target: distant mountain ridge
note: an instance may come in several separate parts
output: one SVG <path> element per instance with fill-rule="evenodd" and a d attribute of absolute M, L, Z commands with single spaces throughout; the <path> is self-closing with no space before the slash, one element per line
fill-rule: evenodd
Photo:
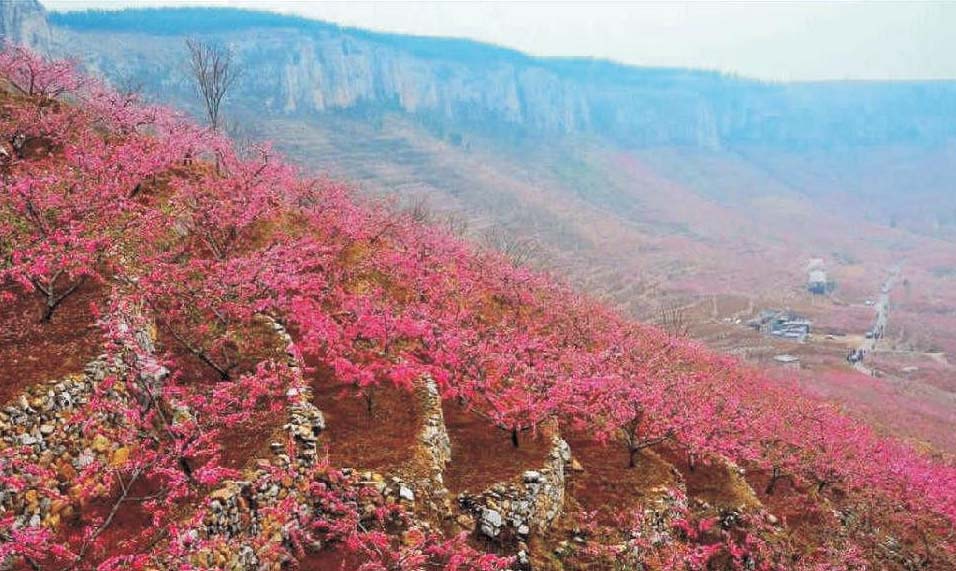
<path fill-rule="evenodd" d="M 245 135 L 270 139 L 308 168 L 333 173 L 373 192 L 406 196 L 429 193 L 438 207 L 466 211 L 481 224 L 502 224 L 520 231 L 545 232 L 561 224 L 516 219 L 516 213 L 535 210 L 514 194 L 528 183 L 541 186 L 549 204 L 567 204 L 558 198 L 562 187 L 608 216 L 664 229 L 690 227 L 687 213 L 674 212 L 670 221 L 648 208 L 665 182 L 691 183 L 705 201 L 734 196 L 725 206 L 754 216 L 752 199 L 802 195 L 828 210 L 856 215 L 870 222 L 898 225 L 921 234 L 952 238 L 956 229 L 956 171 L 950 158 L 956 145 L 956 81 L 772 83 L 695 70 L 632 67 L 599 60 L 532 57 L 513 50 L 462 39 L 419 37 L 373 32 L 280 14 L 221 8 L 175 8 L 46 13 L 36 0 L 0 0 L 0 29 L 52 55 L 76 58 L 89 70 L 124 88 L 140 89 L 150 99 L 197 111 L 198 100 L 186 73 L 185 37 L 199 36 L 230 46 L 245 73 L 226 103 L 226 118 Z M 606 153 L 649 151 L 648 159 L 660 148 L 675 149 L 677 155 L 649 168 L 660 176 L 651 182 L 632 177 L 618 182 L 635 186 L 632 197 L 609 181 L 618 178 L 619 164 L 595 158 Z M 590 241 L 574 231 L 547 240 L 567 245 Z M 513 185 L 481 178 L 482 169 L 508 174 Z M 707 157 L 693 177 L 688 174 L 701 157 Z M 699 239 L 712 247 L 714 238 L 703 233 Z M 792 221 L 788 213 L 778 226 Z"/>
<path fill-rule="evenodd" d="M 893 143 L 938 145 L 956 137 L 956 82 L 884 82 L 764 83 L 705 71 L 632 67 L 599 60 L 535 58 L 516 51 L 466 40 L 407 36 L 344 28 L 328 23 L 271 13 L 221 8 L 164 8 L 100 12 L 70 12 L 49 14 L 58 52 L 78 51 L 91 66 L 113 78 L 141 76 L 155 89 L 181 90 L 182 36 L 204 35 L 233 46 L 247 73 L 237 96 L 247 104 L 264 105 L 269 113 L 294 116 L 346 111 L 400 110 L 435 124 L 471 125 L 486 130 L 519 130 L 531 134 L 594 134 L 628 146 L 688 146 L 711 149 L 755 144 L 786 148 L 879 145 Z M 144 63 L 138 70 L 130 61 Z"/>

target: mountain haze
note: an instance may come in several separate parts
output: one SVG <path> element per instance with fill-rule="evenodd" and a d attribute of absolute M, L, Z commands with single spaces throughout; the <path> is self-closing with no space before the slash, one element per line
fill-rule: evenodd
<path fill-rule="evenodd" d="M 147 69 L 129 62 L 142 61 L 145 49 L 161 45 L 172 47 L 179 58 L 183 47 L 173 38 L 185 36 L 209 36 L 234 47 L 248 74 L 237 95 L 244 103 L 262 105 L 269 114 L 300 115 L 365 108 L 400 110 L 428 121 L 458 126 L 498 124 L 502 129 L 519 128 L 529 133 L 596 134 L 626 145 L 685 145 L 708 148 L 753 144 L 787 147 L 872 145 L 886 143 L 938 144 L 955 136 L 956 126 L 949 119 L 956 111 L 956 82 L 940 82 L 775 84 L 692 70 L 629 67 L 599 60 L 533 58 L 514 51 L 464 40 L 401 36 L 345 28 L 291 16 L 224 9 L 159 9 L 116 12 L 73 12 L 52 14 L 51 21 L 66 44 L 84 38 L 86 58 L 105 73 L 139 75 L 154 89 L 178 83 L 177 66 L 166 66 L 161 52 Z M 111 51 L 121 47 L 130 57 L 119 59 Z"/>
<path fill-rule="evenodd" d="M 53 52 L 77 58 L 118 85 L 138 87 L 155 99 L 197 109 L 193 90 L 185 74 L 185 37 L 202 37 L 231 47 L 244 73 L 225 107 L 236 132 L 270 139 L 307 167 L 352 180 L 369 192 L 429 203 L 432 209 L 457 212 L 471 222 L 474 236 L 494 225 L 539 243 L 547 264 L 575 282 L 637 310 L 648 311 L 661 303 L 656 292 L 763 294 L 801 288 L 805 261 L 813 256 L 853 260 L 875 273 L 913 251 L 935 250 L 956 236 L 956 169 L 952 144 L 956 131 L 956 81 L 771 83 L 694 70 L 629 67 L 599 60 L 534 58 L 511 50 L 470 41 L 377 33 L 277 14 L 226 9 L 164 9 L 47 13 L 32 2 L 4 2 L 4 29 Z M 51 40 L 39 32 L 48 20 Z"/>
<path fill-rule="evenodd" d="M 28 45 L 35 48 L 42 49 L 48 48 L 50 39 L 50 31 L 42 5 L 36 0 L 23 0 L 21 1 L 7 1 L 0 3 L 0 37 L 14 43 Z"/>

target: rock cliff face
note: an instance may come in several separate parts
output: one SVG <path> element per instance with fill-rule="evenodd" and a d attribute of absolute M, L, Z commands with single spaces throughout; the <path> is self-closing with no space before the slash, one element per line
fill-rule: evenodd
<path fill-rule="evenodd" d="M 338 112 L 370 114 L 398 110 L 418 117 L 429 124 L 479 128 L 487 132 L 598 135 L 626 145 L 647 146 L 659 145 L 713 148 L 753 144 L 790 148 L 909 143 L 936 144 L 956 136 L 956 82 L 767 84 L 707 72 L 629 67 L 601 61 L 532 58 L 513 51 L 469 41 L 389 35 L 341 28 L 329 24 L 279 15 L 223 9 L 166 9 L 117 12 L 51 14 L 56 42 L 63 53 L 79 54 L 95 69 L 117 79 L 139 78 L 149 92 L 186 95 L 182 74 L 184 55 L 183 36 L 203 36 L 233 47 L 246 73 L 237 97 L 248 108 L 273 115 L 308 115 Z"/>
<path fill-rule="evenodd" d="M 364 112 L 399 110 L 428 120 L 459 124 L 520 126 L 532 131 L 571 133 L 590 129 L 588 102 L 576 84 L 518 54 L 488 47 L 489 57 L 466 62 L 457 54 L 424 53 L 400 42 L 390 45 L 377 36 L 338 29 L 327 25 L 290 19 L 286 27 L 261 26 L 252 21 L 244 32 L 209 30 L 208 35 L 234 49 L 244 71 L 237 95 L 246 105 L 264 107 L 269 113 L 283 115 L 311 114 L 355 110 Z M 95 69 L 113 78 L 142 76 L 150 90 L 179 91 L 186 83 L 181 72 L 185 55 L 182 36 L 158 35 L 147 30 L 116 27 L 87 29 L 77 25 L 74 15 L 56 16 L 59 52 L 72 54 L 79 45 L 85 61 Z M 412 43 L 425 40 L 409 39 Z"/>
<path fill-rule="evenodd" d="M 50 31 L 44 9 L 37 0 L 0 0 L 0 39 L 29 46 L 42 52 L 48 48 L 50 39 Z"/>
<path fill-rule="evenodd" d="M 537 68 L 522 68 L 507 62 L 494 62 L 481 71 L 455 61 L 430 61 L 401 50 L 387 49 L 368 41 L 360 41 L 346 35 L 328 33 L 312 37 L 304 35 L 294 38 L 272 38 L 262 47 L 247 49 L 240 45 L 240 54 L 256 72 L 256 81 L 247 82 L 244 88 L 253 93 L 280 94 L 275 109 L 282 112 L 311 112 L 352 108 L 364 105 L 395 107 L 410 113 L 433 115 L 454 121 L 476 121 L 489 118 L 542 130 L 570 132 L 588 127 L 588 104 L 571 82 Z"/>

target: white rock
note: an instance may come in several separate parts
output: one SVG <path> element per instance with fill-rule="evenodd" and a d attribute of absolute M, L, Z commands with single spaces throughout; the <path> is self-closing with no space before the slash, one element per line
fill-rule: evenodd
<path fill-rule="evenodd" d="M 326 423 L 324 415 L 321 411 L 315 410 L 316 413 L 313 422 L 313 427 L 318 430 L 323 432 L 326 428 Z"/>
<path fill-rule="evenodd" d="M 95 460 L 95 456 L 91 450 L 85 449 L 78 457 L 74 462 L 77 468 L 84 468 L 89 465 Z"/>
<path fill-rule="evenodd" d="M 503 520 L 501 514 L 497 511 L 485 508 L 483 511 L 481 517 L 481 531 L 486 535 L 490 537 L 496 537 L 499 533 Z"/>
<path fill-rule="evenodd" d="M 406 486 L 402 485 L 399 489 L 399 498 L 412 502 L 415 500 L 414 492 Z"/>

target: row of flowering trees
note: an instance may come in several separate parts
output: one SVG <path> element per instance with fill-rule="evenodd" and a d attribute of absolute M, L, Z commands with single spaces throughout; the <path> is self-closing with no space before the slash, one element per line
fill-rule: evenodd
<path fill-rule="evenodd" d="M 105 380 L 91 406 L 73 420 L 86 435 L 105 434 L 137 452 L 117 465 L 105 459 L 84 472 L 82 494 L 111 496 L 114 514 L 125 502 L 142 501 L 153 523 L 139 549 L 152 548 L 176 535 L 183 506 L 194 505 L 213 486 L 238 474 L 222 465 L 224 433 L 279 402 L 295 380 L 284 353 L 305 355 L 327 367 L 335 381 L 352 388 L 374 408 L 376 390 L 385 384 L 409 388 L 424 375 L 436 380 L 445 398 L 453 399 L 488 420 L 488 430 L 503 430 L 517 447 L 525 434 L 553 421 L 619 448 L 622 469 L 635 468 L 640 450 L 664 444 L 683 451 L 693 463 L 724 457 L 768 475 L 764 493 L 774 495 L 781 480 L 811 484 L 818 493 L 852 497 L 866 514 L 912 512 L 922 531 L 940 532 L 956 522 L 956 468 L 878 435 L 832 408 L 686 341 L 629 321 L 541 275 L 513 265 L 502 256 L 476 253 L 445 233 L 377 204 L 359 204 L 341 184 L 302 177 L 265 147 L 241 155 L 223 138 L 195 127 L 165 109 L 147 107 L 80 76 L 62 62 L 46 62 L 24 49 L 8 48 L 0 54 L 0 74 L 6 81 L 0 125 L 3 193 L 0 197 L 0 282 L 17 285 L 16 295 L 42 297 L 46 309 L 37 319 L 50 320 L 84 281 L 97 281 L 109 290 L 110 305 L 101 308 L 105 327 L 130 374 Z M 67 545 L 74 568 L 92 567 L 89 556 L 113 521 L 109 515 L 85 523 L 81 542 Z M 58 543 L 41 529 L 19 529 L 2 552 L 34 557 L 42 540 Z M 460 562 L 475 555 L 457 543 L 438 546 L 419 538 L 439 560 Z M 387 553 L 392 544 L 353 528 L 356 549 Z M 279 347 L 266 322 L 286 323 L 295 336 L 294 347 Z M 115 383 L 129 406 L 118 424 L 108 395 Z M 155 325 L 162 351 L 156 356 L 137 334 Z M 147 482 L 152 493 L 134 499 L 131 491 L 135 482 Z M 911 523 L 893 522 L 905 532 Z"/>

